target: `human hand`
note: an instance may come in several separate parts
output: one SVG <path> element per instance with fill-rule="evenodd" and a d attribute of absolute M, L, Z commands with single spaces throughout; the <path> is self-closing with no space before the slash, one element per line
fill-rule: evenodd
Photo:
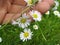
<path fill-rule="evenodd" d="M 10 23 L 12 19 L 16 19 L 20 16 L 20 12 L 23 11 L 24 7 L 26 6 L 26 2 L 23 1 L 25 0 L 9 0 L 8 3 L 8 5 L 4 5 L 7 7 L 0 10 L 0 15 L 1 19 L 0 17 L 0 23 L 7 23 L 9 20 L 10 18 Z M 33 7 L 33 8 L 43 14 L 43 13 L 47 12 L 54 3 L 54 0 L 42 0 L 42 1 L 37 3 L 36 6 Z M 14 2 L 13 3 L 13 1 L 14 1 Z M 21 2 L 21 3 L 20 4 L 20 2 Z M 2 12 L 2 13 L 1 14 L 1 12 Z"/>

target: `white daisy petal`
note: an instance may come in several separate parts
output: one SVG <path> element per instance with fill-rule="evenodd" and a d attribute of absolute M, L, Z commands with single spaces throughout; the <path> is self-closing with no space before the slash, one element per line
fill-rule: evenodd
<path fill-rule="evenodd" d="M 48 11 L 44 14 L 49 15 L 50 13 L 50 11 Z"/>
<path fill-rule="evenodd" d="M 58 17 L 60 17 L 60 14 L 58 14 Z"/>
<path fill-rule="evenodd" d="M 59 6 L 59 2 L 56 0 L 57 1 L 53 1 L 55 2 L 55 7 L 51 10 L 57 10 L 58 6 Z"/>
<path fill-rule="evenodd" d="M 1 24 L 0 26 L 1 28 Z"/>
<path fill-rule="evenodd" d="M 60 45 L 60 44 L 56 44 L 59 45 Z"/>
<path fill-rule="evenodd" d="M 27 32 L 27 29 L 25 27 L 24 32 Z"/>
<path fill-rule="evenodd" d="M 25 12 L 22 16 L 23 18 L 27 18 L 27 16 Z"/>
<path fill-rule="evenodd" d="M 25 27 L 28 27 L 27 23 L 26 22 Z"/>
<path fill-rule="evenodd" d="M 22 26 L 20 27 L 25 28 L 25 25 L 23 24 L 20 25 Z"/>
<path fill-rule="evenodd" d="M 24 42 L 25 40 L 23 37 L 22 41 Z"/>
<path fill-rule="evenodd" d="M 21 27 L 21 24 L 18 24 L 19 27 Z"/>
<path fill-rule="evenodd" d="M 59 2 L 57 1 L 55 1 L 56 6 L 59 6 Z"/>
<path fill-rule="evenodd" d="M 56 5 L 52 10 L 57 10 L 57 9 Z"/>
<path fill-rule="evenodd" d="M 27 23 L 27 25 L 30 25 L 30 23 Z"/>
<path fill-rule="evenodd" d="M 0 36 L 0 42 L 2 42 L 2 38 Z"/>
<path fill-rule="evenodd" d="M 13 20 L 12 21 L 12 25 L 15 25 L 19 23 Z"/>

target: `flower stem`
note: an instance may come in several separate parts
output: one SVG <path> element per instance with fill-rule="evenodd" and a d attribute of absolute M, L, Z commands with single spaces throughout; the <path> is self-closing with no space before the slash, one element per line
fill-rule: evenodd
<path fill-rule="evenodd" d="M 47 40 L 43 33 L 41 28 L 39 27 L 40 30 L 43 38 L 46 42 Z M 38 22 L 36 22 L 38 26 L 39 26 Z"/>
<path fill-rule="evenodd" d="M 7 24 L 7 23 L 1 28 L 0 29 L 1 31 Z"/>
<path fill-rule="evenodd" d="M 47 40 L 43 33 L 41 29 L 40 30 L 42 35 L 45 41 L 47 41 Z"/>
<path fill-rule="evenodd" d="M 9 21 L 5 24 L 3 24 L 5 25 L 1 27 L 3 28 L 0 28 L 1 31 L 6 25 L 7 27 L 7 25 L 11 19 L 9 19 Z"/>

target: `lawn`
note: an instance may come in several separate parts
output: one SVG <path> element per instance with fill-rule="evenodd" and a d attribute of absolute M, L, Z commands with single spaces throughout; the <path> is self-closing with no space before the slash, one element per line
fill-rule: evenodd
<path fill-rule="evenodd" d="M 42 21 L 38 22 L 35 22 L 31 23 L 31 25 L 27 28 L 30 28 L 33 33 L 32 39 L 27 41 L 24 41 L 24 43 L 21 39 L 20 41 L 20 36 L 19 36 L 22 31 L 23 33 L 23 29 L 17 26 L 12 25 L 10 24 L 6 25 L 2 25 L 0 29 L 0 36 L 2 39 L 2 43 L 1 41 L 0 45 L 60 45 L 60 17 L 56 16 L 53 14 L 53 10 L 51 8 L 50 13 L 49 15 L 43 14 Z M 39 28 L 38 30 L 33 29 L 33 25 L 36 24 L 40 27 Z M 57 10 L 60 12 L 60 7 L 59 5 Z M 60 0 L 57 1 L 60 3 Z"/>

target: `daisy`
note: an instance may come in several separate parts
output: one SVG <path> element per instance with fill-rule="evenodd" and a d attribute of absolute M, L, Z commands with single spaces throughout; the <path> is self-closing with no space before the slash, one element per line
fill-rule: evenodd
<path fill-rule="evenodd" d="M 57 10 L 58 5 L 59 7 L 59 2 L 57 1 L 55 1 L 55 8 L 54 6 L 53 10 Z"/>
<path fill-rule="evenodd" d="M 37 21 L 41 21 L 42 16 L 40 12 L 33 10 L 32 11 L 31 10 L 29 14 L 32 16 L 33 20 Z"/>
<path fill-rule="evenodd" d="M 33 27 L 36 31 L 38 29 L 38 25 L 33 25 Z"/>
<path fill-rule="evenodd" d="M 56 16 L 60 17 L 60 13 Z"/>
<path fill-rule="evenodd" d="M 59 15 L 59 11 L 54 11 L 54 13 L 53 11 L 54 15 Z"/>
<path fill-rule="evenodd" d="M 27 4 L 29 6 L 33 4 L 32 0 L 24 0 Z"/>
<path fill-rule="evenodd" d="M 60 17 L 60 12 L 58 11 L 54 11 L 54 15 L 58 15 L 56 16 Z"/>
<path fill-rule="evenodd" d="M 59 2 L 57 1 L 55 1 L 55 6 L 58 7 L 59 6 Z"/>
<path fill-rule="evenodd" d="M 2 38 L 0 36 L 0 42 L 2 42 Z"/>
<path fill-rule="evenodd" d="M 23 42 L 31 39 L 32 35 L 33 35 L 30 29 L 25 29 L 23 30 L 25 31 L 20 33 L 20 38 Z"/>
<path fill-rule="evenodd" d="M 44 14 L 49 15 L 50 13 L 50 11 L 48 11 Z"/>
<path fill-rule="evenodd" d="M 59 45 L 60 45 L 60 44 L 56 44 Z"/>
<path fill-rule="evenodd" d="M 0 26 L 1 28 L 1 24 Z"/>
<path fill-rule="evenodd" d="M 13 24 L 15 24 L 19 25 L 19 27 L 25 28 L 29 26 L 31 21 L 27 15 L 25 14 L 23 14 L 22 17 L 18 18 L 15 22 L 13 19 L 12 23 L 13 21 Z"/>

